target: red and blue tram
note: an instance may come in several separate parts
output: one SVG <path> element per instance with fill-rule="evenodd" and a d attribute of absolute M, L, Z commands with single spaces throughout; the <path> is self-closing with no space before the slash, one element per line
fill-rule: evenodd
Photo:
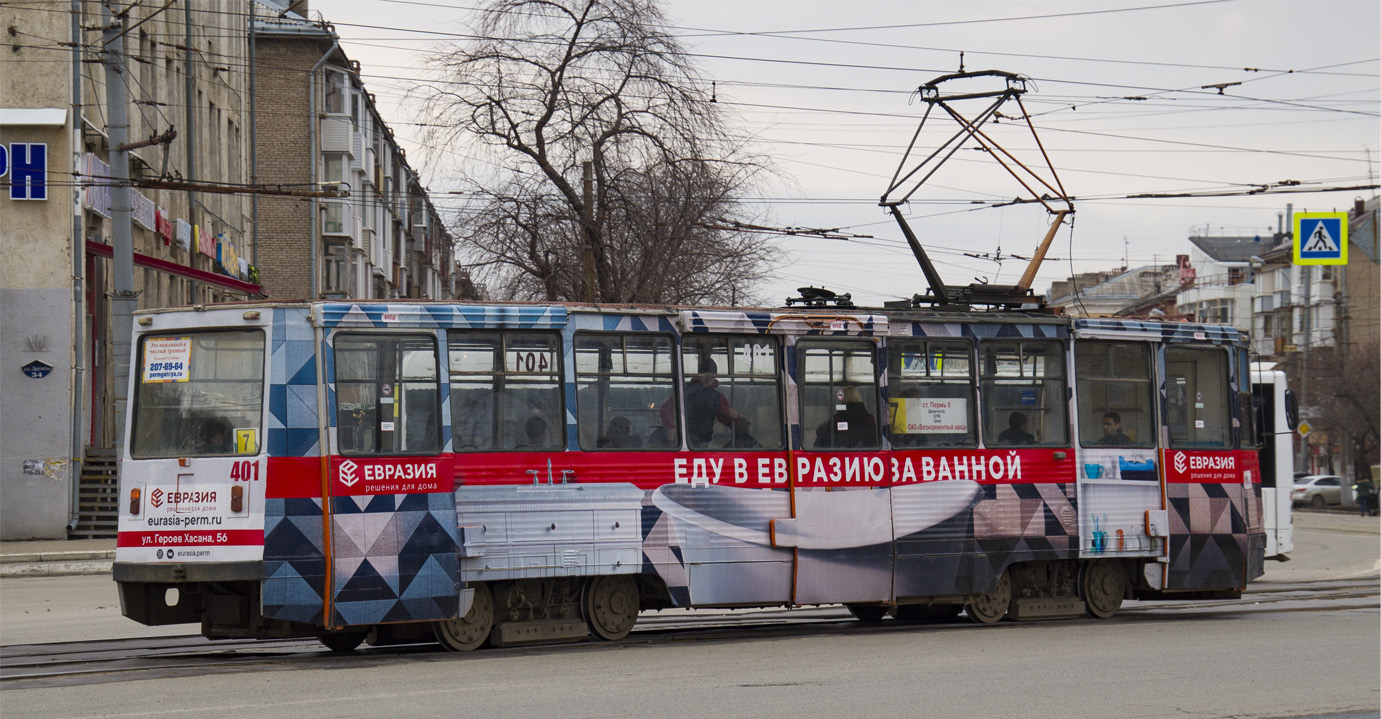
<path fill-rule="evenodd" d="M 434 639 L 450 649 L 626 635 L 646 608 L 844 605 L 864 620 L 966 617 L 980 623 L 1075 615 L 1112 616 L 1126 598 L 1231 599 L 1262 572 L 1265 543 L 1245 337 L 1231 327 L 996 312 L 806 308 L 770 310 L 534 304 L 309 302 L 148 311 L 136 323 L 115 574 L 125 615 L 145 624 L 199 623 L 206 637 L 318 636 L 331 648 Z"/>

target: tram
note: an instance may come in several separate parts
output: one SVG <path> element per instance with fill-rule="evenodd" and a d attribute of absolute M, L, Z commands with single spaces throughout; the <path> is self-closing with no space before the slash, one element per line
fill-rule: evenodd
<path fill-rule="evenodd" d="M 150 310 L 137 315 L 114 576 L 125 616 L 147 625 L 197 623 L 206 637 L 316 637 L 336 651 L 371 643 L 435 641 L 451 650 L 627 635 L 643 609 L 844 604 L 861 620 L 967 618 L 979 623 L 1072 616 L 1111 617 L 1128 598 L 1235 599 L 1263 569 L 1266 540 L 1246 338 L 1232 327 L 1023 313 L 812 306 L 763 309 L 541 304 L 311 301 Z"/>

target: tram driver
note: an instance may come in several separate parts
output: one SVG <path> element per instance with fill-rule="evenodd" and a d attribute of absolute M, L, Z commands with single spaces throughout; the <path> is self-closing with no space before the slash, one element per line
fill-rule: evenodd
<path fill-rule="evenodd" d="M 1128 446 L 1132 444 L 1132 440 L 1124 431 L 1120 415 L 1116 412 L 1109 411 L 1103 415 L 1102 422 L 1103 436 L 1097 440 L 1096 444 L 1100 446 Z"/>

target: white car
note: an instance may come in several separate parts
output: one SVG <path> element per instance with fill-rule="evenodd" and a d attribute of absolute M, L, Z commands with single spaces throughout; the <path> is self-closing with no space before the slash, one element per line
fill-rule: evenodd
<path fill-rule="evenodd" d="M 1291 494 L 1292 504 L 1307 504 L 1316 508 L 1321 508 L 1327 504 L 1340 505 L 1341 501 L 1342 478 L 1335 475 L 1308 475 L 1294 480 L 1294 488 Z"/>

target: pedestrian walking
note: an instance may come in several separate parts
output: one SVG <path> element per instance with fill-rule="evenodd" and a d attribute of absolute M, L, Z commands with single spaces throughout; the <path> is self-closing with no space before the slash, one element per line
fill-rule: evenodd
<path fill-rule="evenodd" d="M 1355 490 L 1357 502 L 1359 507 L 1360 515 L 1364 517 L 1376 513 L 1375 504 L 1376 490 L 1370 478 L 1363 477 L 1355 483 Z"/>

